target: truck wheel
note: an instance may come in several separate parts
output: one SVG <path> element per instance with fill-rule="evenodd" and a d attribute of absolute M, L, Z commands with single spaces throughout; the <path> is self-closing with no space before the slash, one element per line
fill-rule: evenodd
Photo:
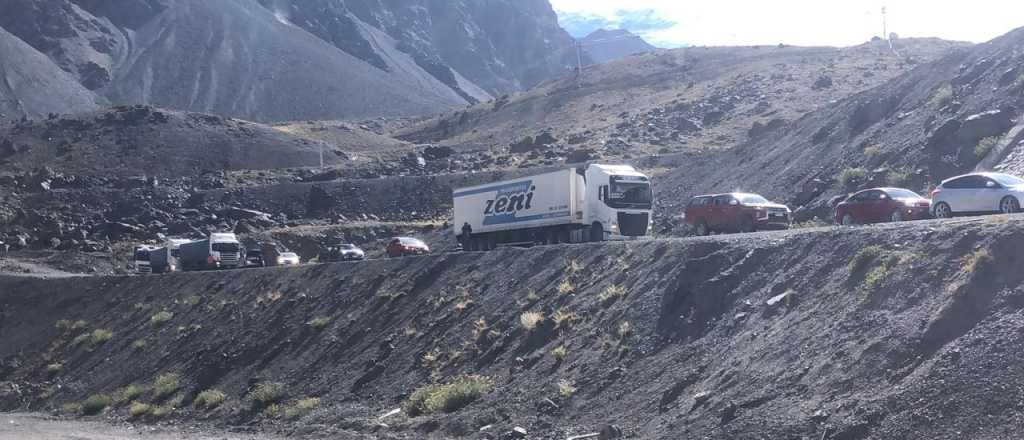
<path fill-rule="evenodd" d="M 565 243 L 572 243 L 571 236 L 571 230 L 568 228 L 561 228 L 558 233 L 560 241 L 560 242 Z"/>
<path fill-rule="evenodd" d="M 553 228 L 546 229 L 546 244 L 552 245 L 553 244 L 558 244 L 558 235 L 557 230 Z"/>
<path fill-rule="evenodd" d="M 600 222 L 596 222 L 591 225 L 590 230 L 590 240 L 588 241 L 595 242 L 600 242 L 604 241 L 604 231 L 602 226 Z"/>
<path fill-rule="evenodd" d="M 695 231 L 696 235 L 701 236 L 705 236 L 710 235 L 710 230 L 707 224 L 704 220 L 700 220 L 695 227 Z"/>

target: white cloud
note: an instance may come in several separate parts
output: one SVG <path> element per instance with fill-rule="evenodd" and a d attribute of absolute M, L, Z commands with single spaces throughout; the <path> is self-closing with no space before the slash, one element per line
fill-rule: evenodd
<path fill-rule="evenodd" d="M 702 45 L 742 45 L 763 44 L 826 45 L 845 46 L 861 43 L 882 32 L 881 8 L 887 6 L 888 30 L 904 37 L 932 37 L 977 42 L 987 41 L 1024 24 L 1024 1 L 988 0 L 974 0 L 970 2 L 953 2 L 945 0 L 868 0 L 860 1 L 838 0 L 790 0 L 768 1 L 717 0 L 705 1 L 662 0 L 550 0 L 561 16 L 579 15 L 600 17 L 612 24 L 621 22 L 622 11 L 654 10 L 661 19 L 677 23 L 670 28 L 643 32 L 644 36 L 656 44 L 675 46 L 683 44 Z"/>

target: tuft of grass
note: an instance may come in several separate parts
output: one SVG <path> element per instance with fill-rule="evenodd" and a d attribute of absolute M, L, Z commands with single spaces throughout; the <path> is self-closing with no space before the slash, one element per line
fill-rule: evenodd
<path fill-rule="evenodd" d="M 560 396 L 564 398 L 569 398 L 573 396 L 577 391 L 577 389 L 572 382 L 566 379 L 560 379 L 557 384 L 558 391 Z"/>
<path fill-rule="evenodd" d="M 863 154 L 870 159 L 873 159 L 877 157 L 882 153 L 882 148 L 876 145 L 871 146 L 863 148 Z"/>
<path fill-rule="evenodd" d="M 225 393 L 215 389 L 210 389 L 201 392 L 198 394 L 193 402 L 193 406 L 197 409 L 202 410 L 213 410 L 220 406 L 226 399 Z"/>
<path fill-rule="evenodd" d="M 983 248 L 974 252 L 965 259 L 963 267 L 964 272 L 970 275 L 977 273 L 981 268 L 993 262 L 995 260 L 988 249 Z"/>
<path fill-rule="evenodd" d="M 197 295 L 194 295 L 189 297 L 184 300 L 184 303 L 190 306 L 194 307 L 201 303 L 203 298 Z"/>
<path fill-rule="evenodd" d="M 954 97 L 953 92 L 952 86 L 947 84 L 937 90 L 930 100 L 930 104 L 934 107 L 938 108 L 942 108 L 946 106 L 952 102 Z"/>
<path fill-rule="evenodd" d="M 855 254 L 849 265 L 849 269 L 851 273 L 854 273 L 864 269 L 869 264 L 885 253 L 884 249 L 881 247 L 876 245 L 872 245 L 863 248 Z"/>
<path fill-rule="evenodd" d="M 154 396 L 158 399 L 163 399 L 173 394 L 179 390 L 181 385 L 180 382 L 181 378 L 179 374 L 175 373 L 165 373 L 160 375 L 154 380 L 153 387 Z"/>
<path fill-rule="evenodd" d="M 1024 73 L 1021 73 L 1017 78 L 1014 83 L 1012 87 L 1015 89 L 1019 90 L 1024 91 Z"/>
<path fill-rule="evenodd" d="M 538 295 L 536 291 L 532 289 L 528 291 L 526 298 L 527 302 L 532 303 L 536 302 L 540 300 L 540 296 Z"/>
<path fill-rule="evenodd" d="M 866 274 L 864 282 L 865 287 L 870 290 L 873 290 L 884 282 L 887 278 L 889 274 L 890 268 L 889 266 L 884 264 L 873 268 Z"/>
<path fill-rule="evenodd" d="M 159 419 L 167 416 L 171 414 L 175 409 L 175 407 L 171 405 L 162 405 L 153 407 L 151 413 L 150 412 L 151 417 Z"/>
<path fill-rule="evenodd" d="M 625 297 L 627 293 L 626 289 L 622 286 L 613 284 L 604 289 L 599 295 L 599 301 L 606 306 L 610 305 L 621 298 Z"/>
<path fill-rule="evenodd" d="M 472 299 L 464 297 L 455 303 L 454 307 L 453 307 L 456 312 L 461 313 L 465 311 L 475 303 Z"/>
<path fill-rule="evenodd" d="M 63 332 L 67 332 L 76 333 L 85 329 L 88 325 L 87 321 L 81 320 L 73 321 L 65 319 L 60 319 L 55 324 L 55 328 Z"/>
<path fill-rule="evenodd" d="M 83 409 L 81 402 L 73 402 L 71 403 L 66 403 L 61 406 L 61 412 L 68 415 L 75 414 L 81 414 Z"/>
<path fill-rule="evenodd" d="M 311 327 L 316 330 L 322 330 L 328 326 L 331 322 L 329 318 L 323 317 L 317 317 L 306 323 Z"/>
<path fill-rule="evenodd" d="M 102 329 L 97 329 L 89 334 L 88 342 L 92 345 L 99 345 L 105 343 L 113 338 L 113 332 L 108 330 Z"/>
<path fill-rule="evenodd" d="M 557 292 L 561 295 L 567 295 L 576 292 L 576 286 L 568 280 L 563 280 L 557 287 Z"/>
<path fill-rule="evenodd" d="M 528 331 L 532 331 L 536 330 L 541 323 L 546 319 L 543 314 L 539 312 L 525 312 L 520 315 L 520 323 L 523 328 Z"/>
<path fill-rule="evenodd" d="M 565 270 L 566 274 L 571 277 L 576 275 L 580 273 L 585 269 L 582 263 L 575 259 L 570 259 L 567 263 Z"/>
<path fill-rule="evenodd" d="M 432 368 L 437 364 L 441 357 L 441 353 L 439 349 L 435 347 L 433 350 L 429 351 L 423 355 L 422 359 L 422 363 L 424 367 L 428 368 Z"/>
<path fill-rule="evenodd" d="M 90 396 L 81 403 L 81 412 L 85 415 L 93 415 L 100 414 L 113 403 L 111 396 L 101 394 L 96 394 Z"/>
<path fill-rule="evenodd" d="M 64 367 L 63 363 L 56 362 L 58 363 L 52 363 L 46 366 L 46 372 L 48 377 L 53 377 L 59 374 L 63 371 Z"/>
<path fill-rule="evenodd" d="M 173 319 L 174 315 L 173 313 L 165 310 L 157 313 L 151 316 L 150 320 L 150 324 L 155 327 L 158 327 Z"/>
<path fill-rule="evenodd" d="M 265 382 L 257 385 L 250 395 L 251 399 L 256 403 L 264 407 L 280 402 L 284 398 L 286 390 L 285 386 L 283 384 L 275 382 Z"/>
<path fill-rule="evenodd" d="M 134 341 L 133 341 L 131 345 L 131 348 L 135 350 L 141 350 L 146 348 L 148 344 L 148 342 L 144 339 L 138 339 Z"/>
<path fill-rule="evenodd" d="M 452 383 L 428 385 L 415 390 L 403 405 L 405 412 L 414 417 L 422 414 L 447 413 L 454 412 L 470 404 L 489 392 L 493 389 L 493 382 L 488 377 L 473 375 L 457 377 Z"/>
<path fill-rule="evenodd" d="M 981 139 L 974 149 L 974 154 L 977 159 L 981 159 L 987 156 L 998 143 L 1000 138 L 996 136 L 992 136 Z"/>
<path fill-rule="evenodd" d="M 557 330 L 569 330 L 575 323 L 581 319 L 579 315 L 574 312 L 570 312 L 560 309 L 552 316 L 552 320 Z"/>
<path fill-rule="evenodd" d="M 151 415 L 153 411 L 153 407 L 152 405 L 140 402 L 133 402 L 129 409 L 129 414 L 131 418 L 136 419 L 144 417 Z"/>
<path fill-rule="evenodd" d="M 838 182 L 844 187 L 848 187 L 855 184 L 863 182 L 867 175 L 867 171 L 865 168 L 858 167 L 854 168 L 847 168 L 841 171 L 837 178 Z"/>
<path fill-rule="evenodd" d="M 617 328 L 616 331 L 617 334 L 620 339 L 624 339 L 632 333 L 633 329 L 631 323 L 627 321 L 622 321 Z"/>
<path fill-rule="evenodd" d="M 310 397 L 309 398 L 301 399 L 288 406 L 284 409 L 283 414 L 286 419 L 292 420 L 300 418 L 308 414 L 320 406 L 321 402 L 321 398 Z"/>
<path fill-rule="evenodd" d="M 560 345 L 551 351 L 551 354 L 555 361 L 561 363 L 567 358 L 568 354 L 568 348 L 564 345 Z"/>
<path fill-rule="evenodd" d="M 114 393 L 114 401 L 119 404 L 127 403 L 137 399 L 145 392 L 145 388 L 139 385 L 133 384 L 119 389 Z"/>

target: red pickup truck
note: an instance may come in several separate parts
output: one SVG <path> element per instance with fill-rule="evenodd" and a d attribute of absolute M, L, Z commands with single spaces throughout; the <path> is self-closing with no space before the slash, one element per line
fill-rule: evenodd
<path fill-rule="evenodd" d="M 784 205 L 771 202 L 759 195 L 746 193 L 727 193 L 729 194 L 706 195 L 694 197 L 687 206 L 683 215 L 685 222 L 692 227 L 696 235 L 708 235 L 713 232 L 753 232 L 759 230 L 770 230 L 789 229 L 791 222 L 791 211 Z"/>

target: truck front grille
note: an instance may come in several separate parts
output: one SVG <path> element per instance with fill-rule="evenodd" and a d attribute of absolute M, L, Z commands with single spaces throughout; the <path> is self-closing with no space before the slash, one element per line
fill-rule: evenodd
<path fill-rule="evenodd" d="M 220 255 L 220 260 L 223 264 L 230 265 L 237 265 L 240 260 L 240 253 L 235 253 L 221 252 Z"/>
<path fill-rule="evenodd" d="M 643 214 L 629 214 L 620 212 L 617 216 L 620 234 L 624 236 L 646 236 L 649 225 L 649 215 L 645 213 Z"/>

